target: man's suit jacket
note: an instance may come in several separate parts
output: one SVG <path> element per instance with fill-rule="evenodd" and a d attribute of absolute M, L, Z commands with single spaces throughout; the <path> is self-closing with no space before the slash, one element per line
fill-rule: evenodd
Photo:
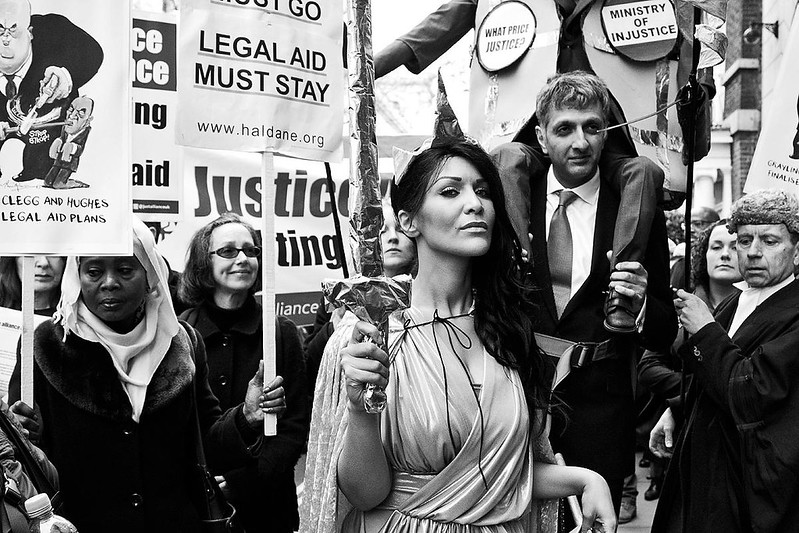
<path fill-rule="evenodd" d="M 665 220 L 662 211 L 658 210 L 651 229 L 648 248 L 643 264 L 648 273 L 646 312 L 642 335 L 613 335 L 604 329 L 604 302 L 610 274 L 610 264 L 605 253 L 612 248 L 614 227 L 619 200 L 607 183 L 601 180 L 596 219 L 591 272 L 585 282 L 570 300 L 561 317 L 557 319 L 547 256 L 546 229 L 546 178 L 549 162 L 540 161 L 530 147 L 513 142 L 511 153 L 502 153 L 497 162 L 505 185 L 509 175 L 515 175 L 526 190 L 520 194 L 513 184 L 506 185 L 506 193 L 532 199 L 529 208 L 530 220 L 532 272 L 537 291 L 539 310 L 535 331 L 573 341 L 600 342 L 614 338 L 616 357 L 590 364 L 583 369 L 574 369 L 555 391 L 559 399 L 565 402 L 567 422 L 555 416 L 550 436 L 555 451 L 563 453 L 567 463 L 591 468 L 611 480 L 622 479 L 634 470 L 634 432 L 636 415 L 633 396 L 634 360 L 639 345 L 652 349 L 668 349 L 676 333 L 677 320 L 668 283 L 668 250 L 666 241 Z M 509 166 L 515 168 L 515 172 L 506 172 Z"/>
<path fill-rule="evenodd" d="M 30 68 L 17 89 L 22 109 L 24 113 L 32 106 L 39 94 L 39 83 L 42 79 L 46 68 L 50 66 L 66 67 L 72 77 L 73 87 L 69 96 L 52 104 L 46 104 L 39 112 L 40 116 L 50 111 L 54 107 L 65 106 L 63 112 L 78 94 L 78 89 L 96 74 L 103 60 L 103 50 L 94 38 L 80 28 L 71 23 L 67 18 L 57 14 L 33 15 L 31 19 L 33 38 L 31 45 L 33 53 Z M 7 120 L 6 97 L 0 94 L 1 101 L 0 116 L 1 120 Z"/>
<path fill-rule="evenodd" d="M 85 148 L 87 138 L 91 130 L 91 126 L 85 126 L 71 141 L 77 148 L 74 154 L 72 154 L 69 161 L 65 160 L 63 151 L 67 141 L 68 135 L 66 131 L 62 131 L 60 138 L 62 142 L 61 150 L 54 162 L 54 167 L 68 169 L 74 172 L 78 169 L 80 158 Z"/>
<path fill-rule="evenodd" d="M 718 306 L 714 321 L 698 331 L 681 347 L 680 352 L 693 378 L 688 397 L 689 415 L 679 436 L 653 524 L 653 533 L 678 531 L 704 533 L 719 531 L 779 532 L 796 530 L 799 519 L 799 412 L 799 281 L 795 281 L 764 300 L 744 321 L 731 339 L 727 333 L 738 305 L 740 294 L 733 295 Z M 684 509 L 686 521 L 682 523 Z"/>

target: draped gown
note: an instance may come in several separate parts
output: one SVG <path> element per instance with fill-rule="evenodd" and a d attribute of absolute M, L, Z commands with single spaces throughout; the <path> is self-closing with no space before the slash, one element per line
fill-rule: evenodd
<path fill-rule="evenodd" d="M 432 324 L 412 308 L 395 314 L 390 319 L 389 352 L 391 360 L 386 409 L 381 416 L 382 443 L 393 475 L 392 490 L 387 498 L 373 510 L 364 512 L 351 508 L 342 494 L 330 489 L 330 476 L 335 484 L 335 466 L 346 421 L 346 395 L 331 402 L 318 383 L 308 456 L 319 454 L 310 466 L 305 491 L 312 491 L 303 503 L 301 531 L 460 533 L 517 533 L 554 528 L 557 519 L 550 504 L 540 511 L 532 505 L 534 455 L 546 458 L 547 439 L 535 439 L 520 379 L 515 371 L 502 366 L 483 350 L 483 383 L 476 387 L 454 349 L 468 338 L 446 321 Z M 327 347 L 325 359 L 335 351 L 346 345 L 346 340 L 333 337 Z M 342 420 L 330 422 L 330 410 L 335 404 Z M 339 327 L 334 334 L 351 335 L 351 327 Z M 317 417 L 317 408 L 323 409 L 322 420 Z M 327 483 L 319 480 L 326 475 Z"/>

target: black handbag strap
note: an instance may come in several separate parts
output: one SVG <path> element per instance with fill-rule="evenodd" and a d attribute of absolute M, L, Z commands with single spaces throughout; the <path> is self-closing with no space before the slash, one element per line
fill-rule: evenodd
<path fill-rule="evenodd" d="M 195 365 L 195 374 L 192 383 L 192 398 L 194 406 L 194 439 L 196 458 L 199 465 L 204 468 L 207 466 L 202 439 L 202 434 L 199 416 L 199 400 L 197 392 L 197 376 L 198 374 L 197 363 L 194 351 L 194 346 L 190 345 L 190 356 Z"/>
<path fill-rule="evenodd" d="M 193 386 L 194 388 L 193 392 L 194 398 L 194 417 L 195 421 L 194 436 L 196 455 L 197 461 L 200 466 L 204 468 L 207 467 L 206 459 L 205 456 L 198 410 L 199 410 L 198 399 L 196 392 L 196 373 Z"/>
<path fill-rule="evenodd" d="M 9 419 L 5 413 L 0 412 L 0 430 L 4 432 L 15 451 L 15 458 L 22 464 L 23 470 L 28 476 L 39 493 L 47 493 L 50 498 L 54 509 L 58 509 L 60 505 L 60 495 L 42 469 L 40 465 L 33 455 L 26 440 L 24 439 L 15 426 Z"/>

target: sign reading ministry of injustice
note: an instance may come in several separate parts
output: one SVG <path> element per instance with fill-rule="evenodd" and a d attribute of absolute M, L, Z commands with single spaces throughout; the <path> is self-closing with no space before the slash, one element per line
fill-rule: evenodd
<path fill-rule="evenodd" d="M 667 56 L 676 46 L 679 32 L 674 5 L 670 0 L 605 0 L 601 10 L 601 19 L 605 35 L 612 48 L 619 54 L 636 61 L 653 61 Z"/>
<path fill-rule="evenodd" d="M 243 151 L 267 151 L 308 159 L 327 161 L 340 159 L 345 76 L 341 51 L 341 9 L 333 9 L 334 3 L 309 0 L 260 1 L 188 0 L 181 4 L 178 125 L 177 138 L 179 144 L 197 147 Z"/>

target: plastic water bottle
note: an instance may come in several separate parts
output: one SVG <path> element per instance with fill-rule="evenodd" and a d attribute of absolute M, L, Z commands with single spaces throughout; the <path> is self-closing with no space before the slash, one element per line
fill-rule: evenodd
<path fill-rule="evenodd" d="M 70 522 L 66 519 L 58 515 L 54 514 L 49 496 L 46 494 L 40 494 L 27 499 L 24 504 L 26 511 L 30 520 L 30 529 L 31 533 L 77 533 L 77 528 Z"/>

